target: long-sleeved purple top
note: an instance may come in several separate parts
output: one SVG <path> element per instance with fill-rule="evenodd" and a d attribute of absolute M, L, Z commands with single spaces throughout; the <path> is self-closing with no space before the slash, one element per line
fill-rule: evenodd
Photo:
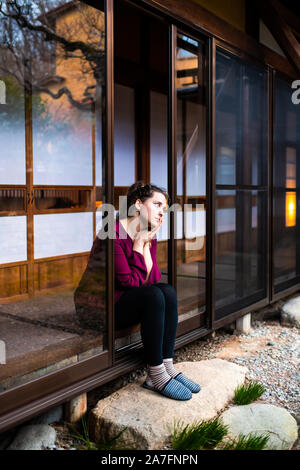
<path fill-rule="evenodd" d="M 115 237 L 114 241 L 115 263 L 115 304 L 124 292 L 130 288 L 137 287 L 144 285 L 147 275 L 147 267 L 145 261 L 144 256 L 138 252 L 133 250 L 133 241 L 124 228 L 117 217 L 115 224 Z M 145 285 L 150 285 L 161 279 L 161 273 L 158 267 L 156 258 L 157 242 L 156 236 L 152 239 L 150 251 L 153 263 L 153 265 L 148 279 Z M 120 238 L 120 230 L 122 234 Z"/>

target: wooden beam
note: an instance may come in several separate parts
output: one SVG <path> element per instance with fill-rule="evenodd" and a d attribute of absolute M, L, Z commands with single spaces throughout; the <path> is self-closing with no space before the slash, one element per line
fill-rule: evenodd
<path fill-rule="evenodd" d="M 300 45 L 292 31 L 291 26 L 288 25 L 280 13 L 281 9 L 277 9 L 277 4 L 272 0 L 266 0 L 262 2 L 261 0 L 254 0 L 254 4 L 259 12 L 261 18 L 269 29 L 272 34 L 287 57 L 294 65 L 300 71 Z"/>
<path fill-rule="evenodd" d="M 156 9 L 167 16 L 171 16 L 177 20 L 191 26 L 208 35 L 213 36 L 217 39 L 225 42 L 235 48 L 239 51 L 265 64 L 273 67 L 281 72 L 294 78 L 298 78 L 298 73 L 297 69 L 292 62 L 263 45 L 244 32 L 239 30 L 198 4 L 181 0 L 142 0 L 142 3 L 146 4 Z"/>
<path fill-rule="evenodd" d="M 273 0 L 274 7 L 275 7 L 277 12 L 292 29 L 299 34 L 300 34 L 300 18 L 290 11 L 287 7 L 277 0 Z"/>
<path fill-rule="evenodd" d="M 252 0 L 246 0 L 245 3 L 245 32 L 248 34 L 258 42 L 259 42 L 259 16 L 257 10 L 258 9 L 253 8 L 253 5 Z"/>

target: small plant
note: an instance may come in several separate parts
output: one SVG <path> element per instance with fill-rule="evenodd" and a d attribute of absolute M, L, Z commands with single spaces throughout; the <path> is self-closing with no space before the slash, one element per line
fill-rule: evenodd
<path fill-rule="evenodd" d="M 70 434 L 70 436 L 82 441 L 83 445 L 77 446 L 78 450 L 109 450 L 116 449 L 117 445 L 117 440 L 120 436 L 127 428 L 126 427 L 122 430 L 112 439 L 108 441 L 99 443 L 95 443 L 90 441 L 87 423 L 86 416 L 85 414 L 81 420 L 82 434 L 76 430 L 74 426 L 70 426 L 74 434 Z"/>
<path fill-rule="evenodd" d="M 270 436 L 268 434 L 264 435 L 257 435 L 251 433 L 247 435 L 239 435 L 238 439 L 233 439 L 227 442 L 221 446 L 221 450 L 261 450 L 265 449 L 266 445 L 269 440 Z"/>
<path fill-rule="evenodd" d="M 184 426 L 183 424 L 179 422 L 174 424 L 173 432 L 171 437 L 172 441 L 172 448 L 175 450 L 188 450 L 209 449 L 213 449 L 217 444 L 221 442 L 224 436 L 228 434 L 227 426 L 220 423 L 218 417 L 210 420 L 198 422 Z"/>
<path fill-rule="evenodd" d="M 234 394 L 234 400 L 235 404 L 240 405 L 246 405 L 256 400 L 265 392 L 265 388 L 260 384 L 257 382 L 253 382 L 248 385 L 242 385 L 236 388 Z"/>

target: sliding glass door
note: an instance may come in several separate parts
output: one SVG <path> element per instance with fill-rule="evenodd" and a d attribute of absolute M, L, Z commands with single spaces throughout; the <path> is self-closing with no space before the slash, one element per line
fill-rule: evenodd
<path fill-rule="evenodd" d="M 94 294 L 90 288 L 82 292 L 80 301 L 88 301 L 90 309 L 77 308 L 74 302 L 74 293 L 84 273 L 96 233 L 96 210 L 106 200 L 102 190 L 104 178 L 102 159 L 102 116 L 104 112 L 106 41 L 104 9 L 99 1 L 97 9 L 82 2 L 69 2 L 62 0 L 54 4 L 37 1 L 20 8 L 13 2 L 1 2 L 6 15 L 0 14 L 2 32 L 1 36 L 0 79 L 5 86 L 6 101 L 0 105 L 0 131 L 1 143 L 0 172 L 0 337 L 6 348 L 6 364 L 0 368 L 0 391 L 4 391 L 97 354 L 107 352 L 106 259 L 105 240 L 102 245 L 99 266 L 101 280 L 97 294 L 97 314 L 93 305 Z"/>
<path fill-rule="evenodd" d="M 294 104 L 291 98 L 293 90 L 290 83 L 275 76 L 275 108 L 274 141 L 273 188 L 274 199 L 273 208 L 274 213 L 273 224 L 273 266 L 274 288 L 275 294 L 300 282 L 300 217 L 299 213 L 300 195 L 300 114 L 299 104 Z"/>
<path fill-rule="evenodd" d="M 179 31 L 177 35 L 176 60 L 176 99 L 177 117 L 176 134 L 177 156 L 177 202 L 179 210 L 176 211 L 175 226 L 177 260 L 177 275 L 176 280 L 180 319 L 194 317 L 199 319 L 198 327 L 205 324 L 206 298 L 206 212 L 207 208 L 206 185 L 206 118 L 207 114 L 205 68 L 205 43 Z"/>
<path fill-rule="evenodd" d="M 126 196 L 128 188 L 138 180 L 142 180 L 145 184 L 150 183 L 168 190 L 168 106 L 169 64 L 168 38 L 169 24 L 124 1 L 119 1 L 115 3 L 114 18 L 114 70 L 115 74 L 114 93 L 114 201 L 116 216 L 120 209 L 119 202 L 119 196 Z M 157 235 L 157 263 L 162 274 L 161 282 L 168 282 L 168 221 L 166 216 L 164 222 Z M 140 323 L 125 329 L 116 329 L 115 334 L 115 349 L 120 352 L 132 347 L 141 341 L 140 330 Z M 128 27 L 130 23 L 130 34 L 128 34 Z"/>
<path fill-rule="evenodd" d="M 216 60 L 215 106 L 216 183 L 215 206 L 215 320 L 217 321 L 236 311 L 265 298 L 267 293 L 267 251 L 268 213 L 267 206 L 268 184 L 268 105 L 267 72 L 263 69 L 247 63 L 217 47 Z"/>

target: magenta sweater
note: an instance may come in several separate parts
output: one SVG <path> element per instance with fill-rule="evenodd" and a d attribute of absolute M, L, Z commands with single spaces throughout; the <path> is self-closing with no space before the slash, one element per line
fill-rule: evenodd
<path fill-rule="evenodd" d="M 143 254 L 133 250 L 133 241 L 127 233 L 117 217 L 115 227 L 114 251 L 115 261 L 115 304 L 124 292 L 125 291 L 133 287 L 138 287 L 143 285 L 147 276 L 147 269 Z M 152 244 L 150 251 L 152 257 L 153 265 L 146 285 L 150 285 L 159 281 L 161 277 L 161 273 L 158 267 L 156 258 L 157 242 L 156 236 L 152 239 Z M 120 230 L 123 234 L 122 237 L 126 236 L 126 238 L 120 238 Z"/>

